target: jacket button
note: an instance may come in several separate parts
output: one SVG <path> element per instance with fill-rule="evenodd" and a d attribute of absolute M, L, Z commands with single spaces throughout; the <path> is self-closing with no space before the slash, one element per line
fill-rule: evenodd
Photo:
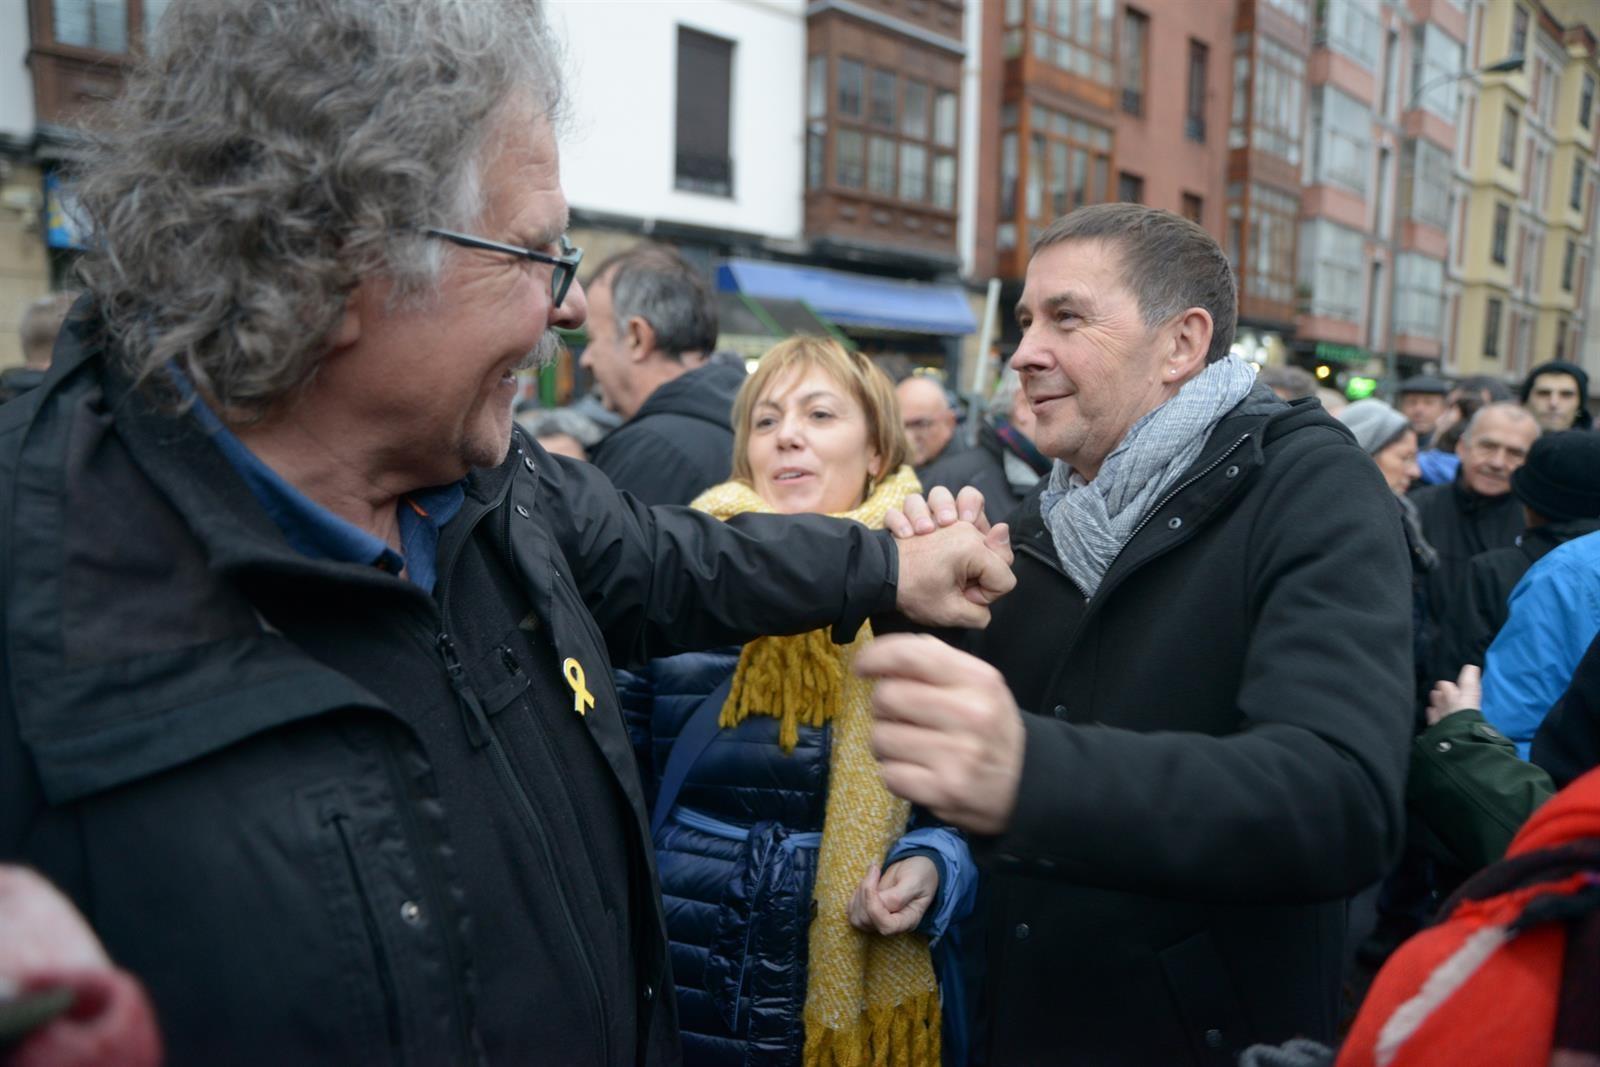
<path fill-rule="evenodd" d="M 1439 752 L 1449 752 L 1453 747 L 1451 742 L 1447 740 L 1445 740 L 1438 742 L 1437 747 Z"/>
<path fill-rule="evenodd" d="M 1174 530 L 1180 529 L 1184 521 L 1179 517 L 1174 516 L 1167 523 L 1168 528 Z"/>
<path fill-rule="evenodd" d="M 653 1001 L 655 993 L 653 985 L 649 983 L 645 983 L 643 990 L 644 1001 L 649 1002 Z"/>
<path fill-rule="evenodd" d="M 535 470 L 535 464 L 531 457 L 527 456 L 524 456 L 523 462 L 526 469 L 530 471 L 530 472 Z"/>
<path fill-rule="evenodd" d="M 407 900 L 400 906 L 400 914 L 403 921 L 410 925 L 416 925 L 421 922 L 422 912 L 420 905 L 413 901 Z"/>
<path fill-rule="evenodd" d="M 1058 704 L 1053 707 L 1053 715 L 1058 719 L 1065 720 L 1068 716 L 1067 708 L 1064 705 Z"/>
<path fill-rule="evenodd" d="M 525 506 L 519 504 L 514 507 L 516 511 L 522 518 L 528 518 L 531 514 Z"/>
<path fill-rule="evenodd" d="M 1031 932 L 1027 923 L 1019 923 L 1015 928 L 1014 932 L 1017 940 L 1027 940 Z"/>
<path fill-rule="evenodd" d="M 1204 1038 L 1205 1043 L 1209 1048 L 1216 1049 L 1221 1047 L 1223 1043 L 1223 1036 L 1220 1030 L 1212 1028 L 1205 1031 Z"/>
<path fill-rule="evenodd" d="M 1225 471 L 1225 477 L 1230 479 L 1236 477 L 1240 471 L 1239 465 L 1230 465 Z"/>

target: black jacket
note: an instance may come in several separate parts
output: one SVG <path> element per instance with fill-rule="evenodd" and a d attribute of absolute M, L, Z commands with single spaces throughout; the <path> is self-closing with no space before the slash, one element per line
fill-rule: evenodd
<path fill-rule="evenodd" d="M 712 361 L 656 388 L 632 418 L 602 440 L 590 458 L 617 486 L 647 504 L 686 505 L 706 489 L 727 480 L 731 470 L 732 446 L 731 411 L 735 396 L 747 377 L 741 366 Z"/>
<path fill-rule="evenodd" d="M 985 421 L 980 428 L 978 441 L 974 447 L 953 451 L 949 448 L 931 463 L 916 472 L 925 494 L 935 486 L 942 486 L 955 493 L 965 486 L 972 486 L 983 492 L 986 513 L 992 521 L 1003 521 L 1016 507 L 1026 494 L 1017 490 L 1008 477 L 1005 466 L 1006 446 L 989 422 Z"/>
<path fill-rule="evenodd" d="M 73 320 L 57 357 L 75 365 L 0 413 L 0 861 L 30 863 L 64 888 L 117 959 L 151 990 L 173 1067 L 194 1063 L 295 1064 L 674 1063 L 679 1052 L 664 929 L 637 770 L 611 681 L 611 664 L 844 619 L 846 628 L 892 603 L 893 559 L 884 536 L 825 519 L 746 516 L 726 524 L 696 513 L 636 505 L 587 465 L 552 459 L 520 437 L 500 468 L 472 474 L 461 513 L 442 530 L 435 595 L 370 567 L 312 560 L 294 552 L 193 418 L 165 415 L 102 363 L 92 324 Z M 576 700 L 570 665 L 580 667 L 593 707 Z"/>
<path fill-rule="evenodd" d="M 986 844 L 993 867 L 986 918 L 989 978 L 984 1002 L 989 1064 L 1229 1064 L 1251 1043 L 1333 1037 L 1344 948 L 1346 898 L 1378 880 L 1399 847 L 1411 684 L 1409 561 L 1398 511 L 1376 468 L 1338 424 L 1313 402 L 1285 403 L 1260 385 L 1213 430 L 1200 458 L 1128 541 L 1089 603 L 1062 568 L 1032 495 L 1019 511 L 1013 534 L 1018 588 L 998 604 L 980 650 L 1000 669 L 1025 713 L 1026 753 L 1017 804 L 1008 832 Z"/>
<path fill-rule="evenodd" d="M 1461 616 L 1468 610 L 1468 581 L 1472 558 L 1493 549 L 1514 547 L 1525 526 L 1522 503 L 1511 493 L 1488 498 L 1469 490 L 1459 474 L 1452 483 L 1421 488 L 1409 494 L 1418 511 L 1424 536 L 1438 554 L 1438 562 L 1426 578 L 1427 632 L 1424 644 L 1431 652 L 1431 662 L 1422 666 L 1423 679 L 1454 679 L 1462 663 L 1459 638 L 1454 635 Z"/>
<path fill-rule="evenodd" d="M 1532 565 L 1557 546 L 1575 538 L 1600 530 L 1600 520 L 1581 519 L 1542 525 L 1525 531 L 1514 546 L 1490 550 L 1472 558 L 1469 565 L 1463 607 L 1453 618 L 1443 620 L 1444 639 L 1448 642 L 1448 655 L 1458 664 L 1484 665 L 1484 654 L 1509 615 L 1508 601 L 1513 588 Z"/>

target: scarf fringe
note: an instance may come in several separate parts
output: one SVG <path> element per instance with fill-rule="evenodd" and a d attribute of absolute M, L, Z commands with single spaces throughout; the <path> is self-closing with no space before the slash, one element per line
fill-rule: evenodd
<path fill-rule="evenodd" d="M 853 1027 L 843 1030 L 829 1029 L 819 1020 L 807 1019 L 803 1067 L 939 1067 L 942 1050 L 939 994 L 929 991 L 895 1005 L 871 1005 Z"/>
<path fill-rule="evenodd" d="M 750 715 L 768 715 L 780 720 L 779 744 L 783 751 L 791 754 L 797 743 L 800 724 L 819 728 L 830 719 L 838 705 L 843 679 L 843 665 L 827 631 L 820 630 L 789 637 L 760 637 L 748 643 L 742 650 L 730 694 L 719 715 L 720 727 L 733 728 Z"/>

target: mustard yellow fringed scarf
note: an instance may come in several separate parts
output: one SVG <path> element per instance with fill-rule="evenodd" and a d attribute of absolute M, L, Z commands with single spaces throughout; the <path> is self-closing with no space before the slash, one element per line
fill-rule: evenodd
<path fill-rule="evenodd" d="M 808 986 L 805 1007 L 804 1067 L 937 1067 L 941 1056 L 939 995 L 926 940 L 913 932 L 889 937 L 859 932 L 848 923 L 847 905 L 872 862 L 880 861 L 905 828 L 911 806 L 885 790 L 870 748 L 871 685 L 847 669 L 857 650 L 872 638 L 866 625 L 851 644 L 835 645 L 826 629 L 795 636 L 759 638 L 744 646 L 720 724 L 729 728 L 753 713 L 780 719 L 780 745 L 791 752 L 798 739 L 799 725 L 833 724 L 828 793 L 814 896 L 817 907 L 809 929 Z M 838 515 L 881 529 L 887 511 L 921 488 L 909 467 L 901 467 L 857 509 Z M 705 491 L 691 506 L 724 520 L 739 513 L 772 511 L 750 487 L 732 481 Z"/>

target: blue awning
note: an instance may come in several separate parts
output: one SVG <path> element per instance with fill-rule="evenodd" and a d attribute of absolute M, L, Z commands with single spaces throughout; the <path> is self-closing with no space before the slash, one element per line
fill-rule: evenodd
<path fill-rule="evenodd" d="M 718 290 L 744 293 L 757 298 L 802 300 L 819 314 L 840 326 L 947 335 L 965 335 L 977 329 L 964 289 L 957 285 L 908 282 L 839 271 L 756 260 L 736 259 L 725 261 L 717 271 Z"/>

